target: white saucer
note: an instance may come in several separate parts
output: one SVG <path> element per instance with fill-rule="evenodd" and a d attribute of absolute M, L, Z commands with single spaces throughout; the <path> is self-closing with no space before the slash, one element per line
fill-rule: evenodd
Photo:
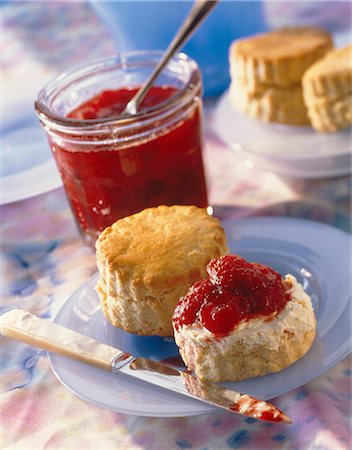
<path fill-rule="evenodd" d="M 319 133 L 308 127 L 299 127 L 276 124 L 266 124 L 234 110 L 229 102 L 229 94 L 227 90 L 219 100 L 216 107 L 213 127 L 219 138 L 237 153 L 244 161 L 258 168 L 268 170 L 286 176 L 301 178 L 316 178 L 340 176 L 351 173 L 352 163 L 352 143 L 351 128 L 335 133 Z"/>
<path fill-rule="evenodd" d="M 0 193 L 0 205 L 2 205 L 30 198 L 50 191 L 62 186 L 62 182 L 48 143 L 45 134 L 40 125 L 38 120 L 33 112 L 26 115 L 17 117 L 13 115 L 11 120 L 7 119 L 1 126 L 0 133 L 1 140 Z"/>
<path fill-rule="evenodd" d="M 264 399 L 269 399 L 288 392 L 305 384 L 335 365 L 349 353 L 351 348 L 351 285 L 350 281 L 352 240 L 348 234 L 330 226 L 306 220 L 268 217 L 239 220 L 230 219 L 223 222 L 231 251 L 248 259 L 272 266 L 282 274 L 292 273 L 311 296 L 317 320 L 317 336 L 311 350 L 301 359 L 281 372 L 236 383 L 226 383 L 227 387 Z M 120 412 L 134 415 L 167 417 L 192 415 L 213 412 L 214 408 L 202 402 L 190 399 L 122 375 L 115 375 L 51 354 L 49 358 L 54 372 L 60 381 L 69 389 L 80 397 L 91 403 Z M 135 355 L 160 360 L 172 359 L 179 353 L 172 338 L 146 337 L 133 335 L 113 327 L 105 321 L 99 307 L 99 301 L 94 288 L 97 278 L 97 274 L 70 297 L 55 318 L 55 322 L 101 341 L 122 349 Z"/>

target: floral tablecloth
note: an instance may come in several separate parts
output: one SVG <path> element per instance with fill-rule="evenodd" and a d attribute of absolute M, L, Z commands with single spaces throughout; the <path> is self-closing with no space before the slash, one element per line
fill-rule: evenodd
<path fill-rule="evenodd" d="M 220 411 L 195 417 L 151 418 L 120 414 L 86 403 L 61 385 L 50 369 L 46 353 L 23 344 L 1 337 L 1 415 L 2 449 L 96 449 L 130 449 L 171 450 L 177 449 L 214 450 L 231 449 L 351 449 L 351 361 L 348 357 L 335 367 L 308 384 L 272 401 L 294 419 L 293 425 L 285 426 L 261 422 Z M 1 312 L 19 307 L 47 318 L 53 317 L 74 290 L 87 280 L 96 270 L 94 255 L 80 240 L 62 188 L 35 197 L 1 206 Z M 219 217 L 242 217 L 250 215 L 278 215 L 302 217 L 325 222 L 350 232 L 351 178 L 345 177 L 327 180 L 301 181 L 284 179 L 274 174 L 246 168 L 229 149 L 224 146 L 211 130 L 214 103 L 208 102 L 206 109 L 206 135 L 204 156 L 209 190 L 209 199 Z M 2 7 L 3 56 L 2 67 L 5 83 L 18 68 L 24 76 L 36 68 L 47 74 L 63 67 L 63 60 L 70 64 L 81 58 L 107 54 L 113 51 L 113 45 L 88 6 L 83 3 L 48 3 L 38 2 L 18 2 Z M 96 31 L 94 42 L 87 41 L 88 31 L 93 25 Z M 65 30 L 64 34 L 55 33 L 56 29 Z"/>

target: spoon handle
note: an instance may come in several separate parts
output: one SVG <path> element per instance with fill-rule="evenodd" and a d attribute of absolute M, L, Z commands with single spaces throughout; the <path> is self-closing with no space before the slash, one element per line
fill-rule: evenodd
<path fill-rule="evenodd" d="M 163 69 L 174 54 L 182 47 L 185 42 L 201 23 L 214 7 L 215 7 L 219 0 L 196 0 L 188 15 L 180 28 L 168 47 L 162 58 L 157 65 L 149 78 L 142 87 L 126 106 L 124 113 L 130 115 L 136 114 L 140 104 L 143 100 L 150 87 Z"/>

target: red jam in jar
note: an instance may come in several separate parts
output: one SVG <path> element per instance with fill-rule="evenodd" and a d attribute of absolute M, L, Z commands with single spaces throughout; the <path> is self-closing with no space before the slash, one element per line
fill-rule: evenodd
<path fill-rule="evenodd" d="M 210 261 L 207 267 L 208 279 L 202 280 L 194 284 L 176 307 L 173 319 L 176 329 L 184 325 L 191 325 L 196 322 L 201 324 L 216 335 L 223 336 L 228 334 L 243 320 L 247 320 L 260 316 L 270 315 L 280 312 L 285 306 L 290 297 L 285 288 L 279 273 L 269 267 L 256 263 L 251 263 L 236 255 L 227 255 Z"/>
<path fill-rule="evenodd" d="M 201 79 L 196 63 L 179 54 L 161 76 L 160 84 L 151 88 L 135 116 L 125 117 L 121 114 L 130 99 L 134 96 L 141 84 L 135 81 L 144 78 L 146 67 L 153 67 L 159 59 L 159 54 L 143 52 L 123 55 L 124 63 L 107 61 L 69 75 L 64 83 L 59 77 L 54 85 L 41 93 L 36 105 L 40 120 L 45 128 L 72 210 L 84 240 L 93 247 L 99 232 L 119 219 L 152 206 L 181 204 L 202 207 L 208 206 L 201 150 L 202 142 L 202 122 Z"/>
<path fill-rule="evenodd" d="M 93 228 L 99 232 L 121 217 L 140 211 L 145 208 L 158 205 L 191 204 L 201 207 L 207 207 L 207 199 L 201 151 L 200 111 L 196 110 L 173 129 L 163 132 L 151 139 L 141 140 L 125 148 L 114 148 L 113 143 L 110 148 L 98 148 L 94 151 L 85 151 L 83 146 L 72 151 L 56 145 L 54 155 L 61 173 L 66 191 L 80 226 L 85 232 Z M 70 113 L 68 117 L 82 120 L 102 118 L 112 118 L 119 115 L 136 92 L 137 89 L 123 89 L 112 91 L 105 91 L 81 105 Z M 154 106 L 175 94 L 175 89 L 171 87 L 152 87 L 142 105 L 142 110 L 147 107 Z"/>

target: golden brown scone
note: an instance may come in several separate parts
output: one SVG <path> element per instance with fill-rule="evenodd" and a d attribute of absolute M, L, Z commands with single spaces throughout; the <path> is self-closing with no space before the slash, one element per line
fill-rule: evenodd
<path fill-rule="evenodd" d="M 290 89 L 274 87 L 269 87 L 262 85 L 257 85 L 254 89 L 248 88 L 240 82 L 230 84 L 230 101 L 234 109 L 247 114 L 264 122 L 275 122 L 283 124 L 300 126 L 310 124 L 303 98 L 302 90 L 300 85 L 295 86 Z"/>
<path fill-rule="evenodd" d="M 305 73 L 302 80 L 304 100 L 308 110 L 308 115 L 313 127 L 319 131 L 335 132 L 352 124 L 352 46 L 348 46 L 343 48 L 330 51 L 326 56 L 311 66 Z"/>
<path fill-rule="evenodd" d="M 208 215 L 206 210 L 192 206 L 179 206 L 162 206 L 146 209 L 139 213 L 121 219 L 103 231 L 96 242 L 96 252 L 99 277 L 97 288 L 103 314 L 113 325 L 135 334 L 169 336 L 173 335 L 172 316 L 175 305 L 193 283 L 204 276 L 206 264 L 212 259 L 228 252 L 225 234 L 220 222 L 215 218 Z"/>
<path fill-rule="evenodd" d="M 326 31 L 317 27 L 293 27 L 278 30 L 238 40 L 233 43 L 230 49 L 230 70 L 232 79 L 240 80 L 244 83 L 252 82 L 285 87 L 300 83 L 303 73 L 317 60 L 324 56 L 333 46 L 330 34 Z"/>

